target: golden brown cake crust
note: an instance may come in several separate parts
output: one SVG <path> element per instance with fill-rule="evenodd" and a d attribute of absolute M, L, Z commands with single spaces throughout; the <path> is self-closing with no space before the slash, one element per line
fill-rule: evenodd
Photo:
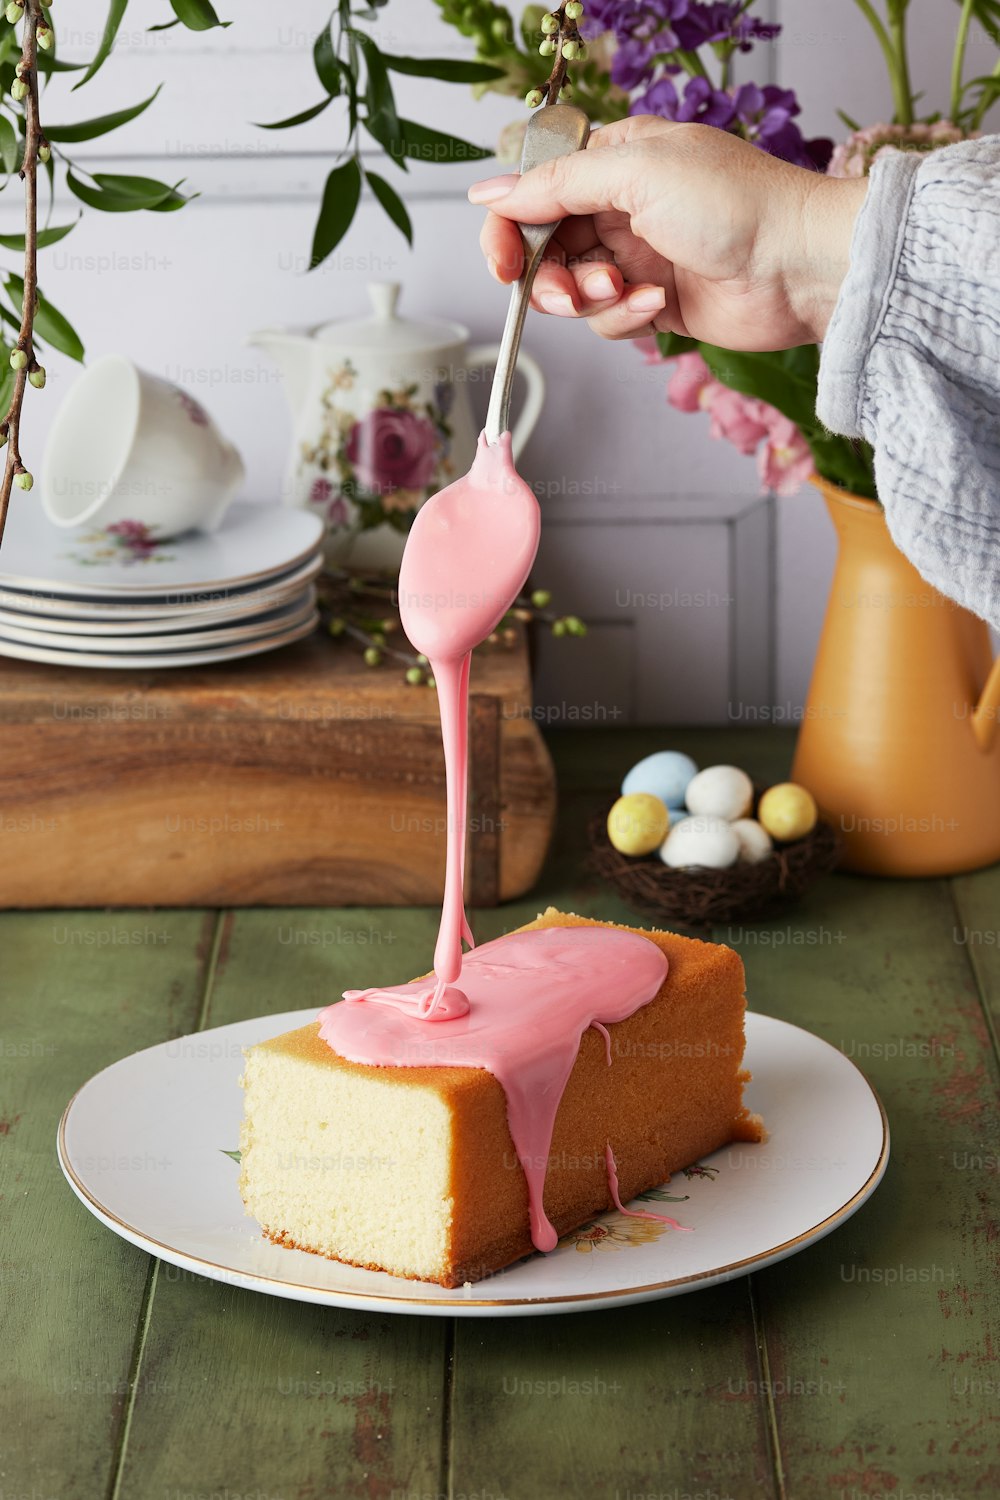
<path fill-rule="evenodd" d="M 612 1206 L 604 1149 L 609 1141 L 616 1157 L 622 1202 L 667 1181 L 672 1173 L 731 1142 L 762 1140 L 764 1126 L 743 1106 L 744 976 L 741 958 L 730 948 L 670 933 L 623 928 L 657 944 L 669 960 L 666 980 L 655 998 L 623 1022 L 609 1024 L 613 1063 L 608 1068 L 605 1039 L 593 1029 L 586 1031 L 557 1116 L 548 1163 L 544 1200 L 546 1212 L 561 1236 Z M 381 1082 L 433 1090 L 452 1110 L 454 1142 L 449 1193 L 454 1205 L 447 1270 L 439 1284 L 451 1287 L 478 1280 L 531 1252 L 526 1182 L 509 1132 L 505 1092 L 496 1077 L 481 1068 L 403 1066 L 378 1069 Z M 320 1039 L 316 1022 L 261 1044 L 310 1063 L 370 1075 L 373 1067 L 344 1059 Z M 522 929 L 612 925 L 550 909 Z M 287 1232 L 272 1228 L 267 1235 L 278 1243 L 294 1244 Z"/>

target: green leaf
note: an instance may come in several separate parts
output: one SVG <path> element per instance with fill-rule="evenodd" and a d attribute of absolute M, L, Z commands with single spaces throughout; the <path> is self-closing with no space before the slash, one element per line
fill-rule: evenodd
<path fill-rule="evenodd" d="M 37 56 L 37 67 L 40 74 L 48 74 L 65 73 L 84 70 L 88 65 L 82 63 L 69 63 L 55 57 L 49 52 L 39 52 Z M 81 85 L 77 84 L 74 88 Z"/>
<path fill-rule="evenodd" d="M 54 244 L 66 237 L 76 226 L 78 219 L 72 223 L 67 225 L 38 230 L 37 241 L 38 248 L 45 248 Z M 23 252 L 25 248 L 25 237 L 22 233 L 17 235 L 0 235 L 0 246 L 15 252 Z"/>
<path fill-rule="evenodd" d="M 271 130 L 285 129 L 303 124 L 316 117 L 328 106 L 333 96 L 329 95 L 318 104 L 310 107 L 298 114 L 280 121 L 267 123 L 255 121 L 257 128 Z"/>
<path fill-rule="evenodd" d="M 399 166 L 404 167 L 403 157 L 432 162 L 452 163 L 485 159 L 493 155 L 491 150 L 477 146 L 465 140 L 400 118 L 401 142 L 395 147 L 382 130 L 380 119 L 367 118 L 364 122 L 367 129 Z"/>
<path fill-rule="evenodd" d="M 116 129 L 141 115 L 156 99 L 162 86 L 161 84 L 147 99 L 138 104 L 92 120 L 66 125 L 45 126 L 45 136 L 50 142 L 65 143 L 75 143 L 91 140 L 108 133 Z"/>
<path fill-rule="evenodd" d="M 0 345 L 0 360 L 2 360 L 2 375 L 0 375 L 0 413 L 5 413 L 8 409 L 13 392 L 15 380 L 15 373 L 9 367 L 10 348 Z"/>
<path fill-rule="evenodd" d="M 367 169 L 365 176 L 374 196 L 392 222 L 403 234 L 411 246 L 413 241 L 412 226 L 409 216 L 403 201 L 387 181 Z"/>
<path fill-rule="evenodd" d="M 412 76 L 431 78 L 446 82 L 472 84 L 489 82 L 506 75 L 503 70 L 483 62 L 445 59 L 419 59 L 381 53 L 382 59 L 387 68 L 396 72 Z"/>
<path fill-rule="evenodd" d="M 33 330 L 52 347 L 80 362 L 84 360 L 84 346 L 70 323 L 39 291 L 37 295 L 37 309 L 34 316 Z M 6 278 L 8 290 L 18 306 L 23 305 L 24 285 L 22 278 L 12 273 Z"/>
<path fill-rule="evenodd" d="M 856 132 L 861 128 L 860 124 L 851 117 L 844 111 L 838 108 L 836 112 L 839 118 L 849 131 Z"/>
<path fill-rule="evenodd" d="M 232 23 L 221 21 L 209 0 L 170 0 L 171 6 L 178 20 L 187 28 L 196 31 L 203 31 L 217 27 L 226 27 Z"/>
<path fill-rule="evenodd" d="M 147 28 L 147 32 L 162 32 L 173 28 L 180 24 L 179 19 L 175 18 L 174 20 L 153 25 Z"/>
<path fill-rule="evenodd" d="M 314 67 L 320 82 L 331 97 L 338 95 L 342 87 L 342 64 L 337 56 L 332 37 L 332 15 L 325 28 L 316 39 L 313 50 Z"/>
<path fill-rule="evenodd" d="M 358 160 L 354 156 L 331 171 L 326 181 L 319 215 L 315 229 L 309 269 L 315 268 L 328 256 L 345 235 L 353 220 L 360 196 L 361 186 L 361 174 Z"/>
<path fill-rule="evenodd" d="M 367 75 L 365 97 L 369 120 L 377 120 L 380 133 L 379 137 L 392 144 L 386 149 L 402 152 L 403 138 L 396 110 L 392 87 L 382 55 L 372 38 L 363 32 L 352 29 L 347 33 L 358 46 L 365 57 Z"/>
<path fill-rule="evenodd" d="M 225 1150 L 221 1148 L 222 1153 L 238 1164 L 241 1162 L 241 1154 L 240 1150 Z"/>
<path fill-rule="evenodd" d="M 657 334 L 657 342 L 661 356 L 665 359 L 673 358 L 681 354 L 696 351 L 699 346 L 697 340 L 671 332 Z"/>
<path fill-rule="evenodd" d="M 110 3 L 103 33 L 96 53 L 86 70 L 83 77 L 74 87 L 79 88 L 95 75 L 110 53 L 114 45 L 120 25 L 125 13 L 128 0 L 110 0 Z M 38 60 L 41 66 L 42 60 L 41 53 Z"/>
<path fill-rule="evenodd" d="M 0 156 L 4 169 L 8 174 L 13 172 L 18 164 L 19 156 L 19 149 L 17 133 L 13 125 L 6 115 L 0 114 Z"/>
<path fill-rule="evenodd" d="M 126 176 L 114 174 L 93 174 L 93 185 L 81 182 L 71 169 L 67 169 L 67 184 L 72 192 L 88 206 L 106 212 L 125 212 L 141 210 L 168 211 L 178 208 L 190 200 L 177 192 L 180 182 L 172 187 L 152 179 L 136 176 Z"/>

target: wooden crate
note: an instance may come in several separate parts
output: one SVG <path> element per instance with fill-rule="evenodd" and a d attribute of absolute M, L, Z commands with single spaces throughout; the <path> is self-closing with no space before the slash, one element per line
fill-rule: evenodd
<path fill-rule="evenodd" d="M 435 903 L 442 896 L 446 789 L 435 692 L 405 685 L 395 668 L 367 669 L 355 654 L 317 635 L 278 652 L 224 666 L 172 671 L 91 671 L 0 660 L 0 907 L 412 904 Z M 556 813 L 552 763 L 531 712 L 529 660 L 523 635 L 514 648 L 478 652 L 472 671 L 470 828 L 466 887 L 471 904 L 488 905 L 523 894 L 537 880 Z"/>

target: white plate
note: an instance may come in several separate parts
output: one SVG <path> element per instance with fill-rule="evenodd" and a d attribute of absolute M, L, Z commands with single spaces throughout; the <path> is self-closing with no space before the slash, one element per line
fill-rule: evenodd
<path fill-rule="evenodd" d="M 182 623 L 211 623 L 217 619 L 241 619 L 285 604 L 318 575 L 323 565 L 323 557 L 316 555 L 292 570 L 253 588 L 215 591 L 173 599 L 165 597 L 139 604 L 105 601 L 97 602 L 11 590 L 0 590 L 0 611 L 19 625 L 37 625 L 42 621 L 52 630 L 69 633 L 77 632 L 128 633 L 159 629 L 175 629 Z"/>
<path fill-rule="evenodd" d="M 842 1224 L 865 1202 L 880 1181 L 888 1158 L 888 1126 L 880 1102 L 861 1072 L 836 1049 L 802 1029 L 760 1014 L 747 1015 L 747 1063 L 754 1075 L 747 1099 L 766 1118 L 768 1142 L 729 1146 L 700 1164 L 707 1176 L 675 1174 L 662 1209 L 695 1232 L 680 1233 L 611 1211 L 563 1240 L 553 1254 L 533 1256 L 467 1289 L 452 1290 L 368 1271 L 270 1244 L 244 1212 L 238 1189 L 238 1167 L 228 1153 L 237 1149 L 242 1097 L 238 1084 L 244 1048 L 315 1018 L 313 1009 L 234 1023 L 138 1052 L 97 1074 L 71 1099 L 58 1130 L 58 1156 L 68 1182 L 86 1207 L 117 1235 L 175 1265 L 223 1282 L 300 1301 L 376 1311 L 482 1316 L 583 1311 L 669 1296 L 733 1278 L 796 1253 Z"/>
<path fill-rule="evenodd" d="M 213 648 L 187 651 L 159 651 L 154 653 L 130 655 L 118 652 L 90 652 L 30 645 L 9 640 L 0 631 L 0 656 L 59 666 L 104 669 L 108 668 L 138 670 L 166 668 L 195 667 L 230 661 L 276 649 L 301 639 L 312 632 L 319 620 L 318 612 L 312 611 L 304 622 L 293 628 L 286 628 L 269 636 L 251 641 Z"/>
<path fill-rule="evenodd" d="M 324 525 L 316 513 L 274 503 L 237 502 L 230 507 L 216 533 L 193 532 L 155 544 L 148 555 L 137 555 L 112 534 L 92 527 L 66 531 L 51 524 L 38 504 L 12 504 L 0 552 L 0 587 L 82 597 L 143 601 L 147 596 L 184 595 L 259 583 L 306 561 L 319 548 Z"/>
<path fill-rule="evenodd" d="M 152 634 L 66 634 L 38 628 L 8 624 L 0 610 L 0 636 L 7 640 L 74 653 L 89 651 L 123 653 L 173 652 L 188 649 L 205 649 L 276 634 L 304 622 L 313 616 L 315 608 L 315 590 L 310 587 L 286 606 L 235 624 L 229 618 L 222 624 L 196 622 L 201 628 L 169 633 L 162 631 Z"/>

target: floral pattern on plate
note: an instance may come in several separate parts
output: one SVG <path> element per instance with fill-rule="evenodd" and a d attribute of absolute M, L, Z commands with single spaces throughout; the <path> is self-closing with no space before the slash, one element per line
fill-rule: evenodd
<path fill-rule="evenodd" d="M 162 551 L 166 542 L 155 537 L 153 528 L 141 521 L 123 520 L 85 534 L 80 539 L 79 546 L 90 552 L 75 550 L 64 555 L 81 566 L 97 566 L 112 560 L 128 565 L 136 563 L 173 561 L 173 556 Z"/>

